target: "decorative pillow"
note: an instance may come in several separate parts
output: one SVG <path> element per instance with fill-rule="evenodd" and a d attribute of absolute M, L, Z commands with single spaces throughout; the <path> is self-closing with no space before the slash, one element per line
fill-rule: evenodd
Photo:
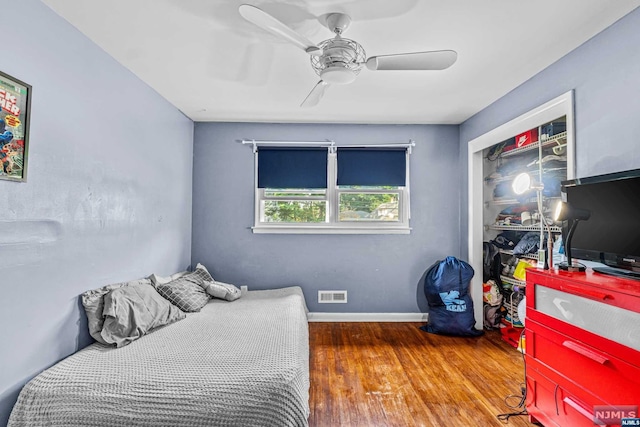
<path fill-rule="evenodd" d="M 161 296 L 151 284 L 138 284 L 118 288 L 111 291 L 104 296 L 104 308 L 103 312 L 104 320 L 101 336 L 107 344 L 113 344 L 117 347 L 122 347 L 143 336 L 156 328 L 173 323 L 186 317 L 184 313 Z"/>
<path fill-rule="evenodd" d="M 107 285 L 103 287 L 85 292 L 81 296 L 82 301 L 88 321 L 88 328 L 91 335 L 95 340 L 104 344 L 107 344 L 100 334 L 102 330 L 104 321 L 103 314 L 104 301 L 103 300 L 104 296 L 113 290 L 121 287 L 142 284 L 150 285 L 151 281 L 147 278 Z"/>
<path fill-rule="evenodd" d="M 241 297 L 241 290 L 234 285 L 216 281 L 204 282 L 204 288 L 206 292 L 210 295 L 215 298 L 223 299 L 229 301 L 233 301 Z"/>
<path fill-rule="evenodd" d="M 204 283 L 213 280 L 205 268 L 198 266 L 194 272 L 189 273 L 170 282 L 163 284 L 159 284 L 155 287 L 158 293 L 182 310 L 188 312 L 197 312 L 209 301 L 210 297 L 204 289 Z"/>
<path fill-rule="evenodd" d="M 204 265 L 200 263 L 198 263 L 195 269 L 198 270 L 198 269 L 202 270 L 211 277 L 211 280 L 215 280 L 212 277 L 212 276 Z"/>
<path fill-rule="evenodd" d="M 171 275 L 166 277 L 161 276 L 154 274 L 152 274 L 148 277 L 151 281 L 154 287 L 155 287 L 159 284 L 165 284 L 183 276 L 189 273 L 188 271 L 183 271 Z"/>

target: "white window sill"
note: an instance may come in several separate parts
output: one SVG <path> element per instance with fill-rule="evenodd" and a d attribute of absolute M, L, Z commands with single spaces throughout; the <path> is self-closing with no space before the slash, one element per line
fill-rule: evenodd
<path fill-rule="evenodd" d="M 254 234 L 410 234 L 412 228 L 408 227 L 401 227 L 375 226 L 367 225 L 366 227 L 332 226 L 304 226 L 298 225 L 294 226 L 290 225 L 271 225 L 267 226 L 253 226 L 252 230 Z"/>

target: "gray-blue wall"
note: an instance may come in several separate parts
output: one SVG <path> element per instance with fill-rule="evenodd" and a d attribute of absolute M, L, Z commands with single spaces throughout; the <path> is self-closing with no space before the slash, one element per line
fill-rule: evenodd
<path fill-rule="evenodd" d="M 468 202 L 467 185 L 468 142 L 494 128 L 570 90 L 574 90 L 576 137 L 576 176 L 580 177 L 640 168 L 640 7 L 605 30 L 465 122 L 460 127 L 460 169 L 464 186 L 460 200 L 462 216 L 461 253 L 466 255 L 468 250 L 467 206 Z"/>
<path fill-rule="evenodd" d="M 425 312 L 426 308 L 419 281 L 427 267 L 435 261 L 449 255 L 459 256 L 459 199 L 462 186 L 458 169 L 458 126 L 392 125 L 196 123 L 194 143 L 193 228 L 192 261 L 204 263 L 218 280 L 260 289 L 299 284 L 303 288 L 309 309 L 316 312 Z M 251 228 L 254 216 L 254 157 L 250 147 L 235 142 L 242 139 L 315 141 L 329 139 L 341 144 L 407 142 L 412 138 L 416 143 L 411 159 L 411 235 L 281 235 L 253 234 Z M 317 304 L 317 290 L 348 290 L 348 304 Z"/>
<path fill-rule="evenodd" d="M 33 85 L 28 183 L 0 181 L 0 424 L 4 426 L 21 386 L 37 373 L 89 343 L 85 316 L 78 297 L 81 292 L 110 283 L 142 277 L 156 271 L 167 273 L 190 265 L 193 123 L 147 86 L 38 0 L 0 0 L 0 9 L 4 26 L 0 70 Z"/>
<path fill-rule="evenodd" d="M 577 176 L 583 176 L 640 167 L 640 83 L 640 9 L 631 14 L 459 126 L 313 125 L 199 123 L 195 130 L 188 119 L 37 0 L 0 0 L 1 16 L 16 19 L 0 60 L 0 69 L 34 86 L 28 183 L 0 182 L 0 425 L 4 425 L 21 386 L 35 374 L 90 342 L 78 295 L 88 289 L 157 272 L 167 274 L 184 268 L 193 261 L 205 263 L 218 279 L 257 289 L 296 284 L 303 286 L 311 311 L 382 312 L 417 312 L 427 310 L 419 283 L 424 270 L 434 261 L 448 255 L 467 257 L 467 141 L 571 89 L 575 89 L 577 137 Z M 253 221 L 253 156 L 250 149 L 235 142 L 241 138 L 270 139 L 333 139 L 341 143 L 405 142 L 413 138 L 417 144 L 411 159 L 412 209 L 412 235 L 253 235 L 249 229 Z M 316 305 L 317 289 L 348 289 L 349 305 Z"/>

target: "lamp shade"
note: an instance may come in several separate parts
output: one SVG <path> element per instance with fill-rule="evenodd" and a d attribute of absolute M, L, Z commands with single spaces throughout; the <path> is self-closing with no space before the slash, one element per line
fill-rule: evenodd
<path fill-rule="evenodd" d="M 518 174 L 512 183 L 512 189 L 516 195 L 521 195 L 531 190 L 537 190 L 542 191 L 544 187 L 541 183 L 534 183 L 529 174 L 525 172 Z"/>
<path fill-rule="evenodd" d="M 531 179 L 528 173 L 522 173 L 517 175 L 512 184 L 513 191 L 518 195 L 523 194 L 531 188 Z"/>
<path fill-rule="evenodd" d="M 560 201 L 556 206 L 554 214 L 554 221 L 577 220 L 584 221 L 590 219 L 591 212 L 588 210 L 574 207 L 567 203 Z"/>

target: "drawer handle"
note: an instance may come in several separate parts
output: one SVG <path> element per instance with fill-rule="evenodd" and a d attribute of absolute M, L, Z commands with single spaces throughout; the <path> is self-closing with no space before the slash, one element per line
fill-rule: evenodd
<path fill-rule="evenodd" d="M 593 420 L 595 415 L 591 413 L 580 404 L 569 397 L 563 397 L 563 402 L 570 406 L 582 415 L 587 418 L 591 420 Z"/>
<path fill-rule="evenodd" d="M 565 340 L 562 345 L 598 363 L 604 364 L 610 360 L 603 355 L 597 352 L 583 346 L 573 341 Z"/>
<path fill-rule="evenodd" d="M 564 285 L 561 287 L 579 296 L 582 295 L 590 297 L 594 299 L 603 301 L 609 299 L 611 300 L 615 298 L 612 295 L 601 292 L 589 290 L 581 288 L 577 288 L 570 286 Z"/>

